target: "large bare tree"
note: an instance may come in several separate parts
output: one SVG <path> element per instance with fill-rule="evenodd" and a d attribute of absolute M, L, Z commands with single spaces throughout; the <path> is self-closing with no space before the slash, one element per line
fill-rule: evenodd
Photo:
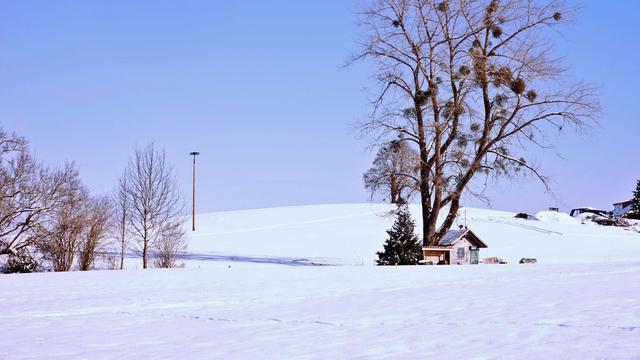
<path fill-rule="evenodd" d="M 383 197 L 394 204 L 408 201 L 419 189 L 419 156 L 416 150 L 403 141 L 393 140 L 380 146 L 372 165 L 372 166 L 363 176 L 365 188 L 371 192 L 372 198 L 378 195 Z"/>
<path fill-rule="evenodd" d="M 58 169 L 47 168 L 35 161 L 29 152 L 26 140 L 14 134 L 9 133 L 0 128 L 0 254 L 14 254 L 18 251 L 34 245 L 34 235 L 45 217 L 62 202 L 66 185 L 74 179 L 75 171 L 71 165 Z"/>
<path fill-rule="evenodd" d="M 141 254 L 143 261 L 143 268 L 147 268 L 150 253 L 156 245 L 175 225 L 179 221 L 183 220 L 184 208 L 173 170 L 166 160 L 165 152 L 157 150 L 152 143 L 144 149 L 138 149 L 129 163 L 121 182 L 124 187 L 127 199 L 127 207 L 126 215 L 129 227 L 129 232 L 137 241 L 138 246 L 137 251 Z"/>
<path fill-rule="evenodd" d="M 552 134 L 567 127 L 582 128 L 599 109 L 592 89 L 584 84 L 568 81 L 564 70 L 552 55 L 552 45 L 549 34 L 573 14 L 573 10 L 554 0 L 438 0 L 371 0 L 362 12 L 361 19 L 366 32 L 361 51 L 354 59 L 373 59 L 377 67 L 376 77 L 380 89 L 371 119 L 362 124 L 362 130 L 378 140 L 399 135 L 418 150 L 420 158 L 420 178 L 419 185 L 422 209 L 424 245 L 435 245 L 454 222 L 460 207 L 461 198 L 478 174 L 502 176 L 519 171 L 531 172 L 547 186 L 547 180 L 539 168 L 527 159 L 527 150 L 530 145 L 545 147 L 551 145 Z"/>

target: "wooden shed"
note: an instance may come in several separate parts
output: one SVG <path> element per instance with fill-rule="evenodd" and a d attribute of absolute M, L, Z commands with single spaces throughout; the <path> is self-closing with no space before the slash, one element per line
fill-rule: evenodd
<path fill-rule="evenodd" d="M 451 230 L 447 232 L 443 238 L 439 241 L 437 246 L 424 246 L 422 250 L 423 252 L 423 260 L 428 263 L 437 264 L 479 264 L 479 248 L 487 248 L 487 245 L 474 233 L 469 229 L 460 229 L 458 230 Z"/>

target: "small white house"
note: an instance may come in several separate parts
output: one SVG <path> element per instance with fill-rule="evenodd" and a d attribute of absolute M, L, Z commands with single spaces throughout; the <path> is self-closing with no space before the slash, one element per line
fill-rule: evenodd
<path fill-rule="evenodd" d="M 451 230 L 447 232 L 443 238 L 439 241 L 437 246 L 423 246 L 423 262 L 434 264 L 479 264 L 479 248 L 487 248 L 487 245 L 482 241 L 470 229 L 460 229 L 458 230 Z"/>

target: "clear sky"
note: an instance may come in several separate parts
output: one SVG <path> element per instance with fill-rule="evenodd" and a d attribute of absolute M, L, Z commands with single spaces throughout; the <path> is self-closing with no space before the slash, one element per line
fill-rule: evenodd
<path fill-rule="evenodd" d="M 371 68 L 366 63 L 344 68 L 360 34 L 355 13 L 357 0 L 305 1 L 69 1 L 1 1 L 0 6 L 0 125 L 28 138 L 39 159 L 49 163 L 75 161 L 86 184 L 96 193 L 112 190 L 134 148 L 152 142 L 165 149 L 176 170 L 185 195 L 190 191 L 190 151 L 199 150 L 199 211 L 208 211 L 306 204 L 360 202 L 369 200 L 360 179 L 372 159 L 365 141 L 358 139 L 352 123 L 369 115 L 367 87 L 370 83 Z M 577 21 L 555 43 L 574 77 L 600 86 L 604 110 L 599 125 L 589 135 L 564 134 L 555 150 L 537 157 L 552 177 L 556 200 L 532 179 L 499 182 L 488 189 L 493 208 L 532 211 L 554 205 L 565 209 L 583 204 L 608 208 L 612 202 L 628 198 L 640 173 L 640 17 L 640 1 L 588 1 Z M 478 205 L 477 201 L 467 200 L 466 205 Z"/>

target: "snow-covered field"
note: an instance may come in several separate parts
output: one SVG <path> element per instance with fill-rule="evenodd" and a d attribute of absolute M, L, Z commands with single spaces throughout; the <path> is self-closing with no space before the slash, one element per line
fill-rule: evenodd
<path fill-rule="evenodd" d="M 434 267 L 298 267 L 236 263 L 230 266 L 222 263 L 207 269 L 100 271 L 84 273 L 45 273 L 0 277 L 0 297 L 2 333 L 0 337 L 0 358 L 5 359 L 340 359 L 398 358 L 425 359 L 640 359 L 640 262 L 633 263 L 550 265 L 497 265 Z"/>
<path fill-rule="evenodd" d="M 383 216 L 394 208 L 385 204 L 344 204 L 289 207 L 200 214 L 198 218 L 198 230 L 190 236 L 187 266 L 205 266 L 212 260 L 231 260 L 261 262 L 280 262 L 294 265 L 304 263 L 364 265 L 373 265 L 377 251 L 381 250 L 393 218 Z M 536 258 L 542 263 L 580 263 L 640 260 L 640 232 L 620 228 L 600 226 L 589 222 L 584 223 L 563 213 L 542 212 L 538 214 L 539 221 L 515 219 L 515 213 L 482 209 L 468 208 L 460 211 L 460 225 L 467 224 L 489 247 L 480 251 L 480 258 L 498 256 L 513 264 L 523 257 Z M 421 229 L 418 205 L 413 205 L 411 209 L 417 224 L 417 232 Z M 206 260 L 199 264 L 197 259 Z"/>
<path fill-rule="evenodd" d="M 460 213 L 466 224 L 490 246 L 481 251 L 481 257 L 497 256 L 508 260 L 509 265 L 385 267 L 371 266 L 393 219 L 382 215 L 392 209 L 388 205 L 354 204 L 292 207 L 203 214 L 198 217 L 198 231 L 190 234 L 189 248 L 182 258 L 188 268 L 167 270 L 137 270 L 138 259 L 129 259 L 127 271 L 105 271 L 0 275 L 0 359 L 246 359 L 333 358 L 582 359 L 640 359 L 640 233 L 619 228 L 603 227 L 573 219 L 564 214 L 544 212 L 537 214 L 539 221 L 513 219 L 514 213 L 469 208 Z M 521 257 L 537 257 L 539 264 L 517 265 Z M 308 266 L 304 265 L 351 265 L 347 266 Z M 411 209 L 417 219 L 417 206 Z"/>

